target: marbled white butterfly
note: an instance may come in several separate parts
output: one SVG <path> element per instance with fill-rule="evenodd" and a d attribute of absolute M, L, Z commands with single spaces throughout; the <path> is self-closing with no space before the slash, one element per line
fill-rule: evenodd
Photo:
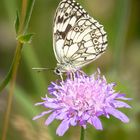
<path fill-rule="evenodd" d="M 53 39 L 53 47 L 55 55 L 56 58 L 58 62 L 55 71 L 55 73 L 59 75 L 60 74 L 64 72 L 71 71 L 75 71 L 80 68 L 90 63 L 94 60 L 98 58 L 106 49 L 107 45 L 107 36 L 103 26 L 97 21 L 91 17 L 89 15 L 82 7 L 81 5 L 74 0 L 62 0 L 58 6 L 57 10 L 56 11 L 54 20 Z"/>

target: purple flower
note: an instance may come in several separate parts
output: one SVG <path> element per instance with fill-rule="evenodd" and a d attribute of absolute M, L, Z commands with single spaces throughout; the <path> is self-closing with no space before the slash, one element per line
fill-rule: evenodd
<path fill-rule="evenodd" d="M 74 74 L 68 74 L 67 77 L 65 81 L 61 81 L 53 82 L 51 84 L 48 88 L 49 93 L 51 97 L 46 96 L 45 98 L 42 98 L 43 102 L 35 104 L 37 105 L 41 105 L 48 109 L 48 110 L 43 112 L 39 115 L 33 118 L 34 120 L 39 118 L 45 115 L 50 113 L 50 114 L 45 123 L 45 125 L 49 125 L 54 119 L 60 120 L 62 121 L 58 127 L 56 131 L 56 133 L 60 136 L 64 135 L 64 133 L 68 130 L 70 126 L 76 126 L 78 125 L 83 127 L 86 128 L 87 123 L 88 123 L 92 125 L 98 130 L 102 130 L 102 124 L 99 118 L 102 115 L 108 118 L 112 115 L 120 120 L 125 123 L 129 123 L 129 118 L 124 114 L 120 111 L 116 109 L 119 108 L 131 108 L 128 104 L 120 100 L 131 100 L 130 98 L 126 98 L 124 94 L 121 94 L 113 89 L 115 85 L 114 83 L 107 83 L 107 82 L 104 76 L 101 76 L 99 69 L 94 75 L 88 76 L 82 72 L 78 71 Z"/>

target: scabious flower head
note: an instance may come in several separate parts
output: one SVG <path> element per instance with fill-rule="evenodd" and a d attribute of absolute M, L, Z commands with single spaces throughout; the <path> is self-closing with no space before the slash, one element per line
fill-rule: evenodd
<path fill-rule="evenodd" d="M 87 123 L 91 124 L 92 125 L 98 130 L 102 130 L 102 124 L 99 118 L 100 116 L 104 116 L 108 118 L 112 115 L 120 120 L 125 123 L 129 122 L 129 120 L 127 116 L 117 109 L 118 108 L 131 108 L 128 104 L 120 100 L 129 100 L 131 99 L 125 97 L 125 95 L 115 91 L 114 89 L 115 83 L 107 83 L 107 82 L 104 76 L 101 76 L 99 69 L 97 72 L 90 76 L 88 76 L 82 72 L 78 71 L 72 76 L 69 73 L 65 81 L 61 81 L 53 82 L 51 84 L 48 88 L 49 93 L 51 97 L 46 96 L 46 97 L 41 99 L 44 101 L 36 104 L 37 105 L 41 105 L 48 109 L 48 110 L 43 112 L 39 115 L 33 118 L 34 120 L 39 118 L 47 114 L 50 114 L 45 123 L 47 125 L 48 125 L 55 119 L 60 120 L 62 121 L 58 127 L 56 131 L 56 133 L 60 136 L 61 136 L 68 130 L 70 126 L 81 126 L 85 128 L 86 128 Z"/>

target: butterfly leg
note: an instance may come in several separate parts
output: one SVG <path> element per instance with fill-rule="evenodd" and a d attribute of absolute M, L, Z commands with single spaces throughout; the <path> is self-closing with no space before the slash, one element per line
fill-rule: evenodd
<path fill-rule="evenodd" d="M 61 81 L 64 81 L 63 78 L 62 74 L 60 74 Z"/>

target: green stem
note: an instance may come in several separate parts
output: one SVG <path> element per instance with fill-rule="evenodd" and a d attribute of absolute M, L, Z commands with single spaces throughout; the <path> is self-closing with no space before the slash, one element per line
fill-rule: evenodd
<path fill-rule="evenodd" d="M 85 134 L 85 130 L 81 125 L 81 133 L 80 140 L 84 140 Z"/>
<path fill-rule="evenodd" d="M 24 22 L 24 33 L 27 31 L 29 24 L 32 12 L 34 7 L 35 1 L 36 0 L 29 0 L 28 2 L 26 14 Z"/>
<path fill-rule="evenodd" d="M 15 53 L 12 64 L 8 73 L 5 78 L 0 85 L 0 92 L 3 90 L 12 78 L 11 79 L 13 72 L 14 74 L 14 69 L 16 68 L 13 68 L 17 66 L 14 66 L 20 62 L 17 62 L 21 60 L 19 59 L 18 59 L 21 49 L 19 51 L 19 47 L 18 44 L 19 46 L 19 41 L 18 41 Z M 19 29 L 18 34 L 21 34 L 23 32 L 24 28 L 23 24 L 24 25 L 25 16 L 26 14 L 27 0 L 22 0 L 22 4 L 21 15 L 21 20 Z M 22 45 L 23 45 L 22 43 L 21 47 L 22 49 Z"/>
<path fill-rule="evenodd" d="M 12 73 L 14 61 L 14 60 L 13 58 L 13 62 L 10 68 L 8 73 L 4 79 L 1 83 L 0 86 L 0 92 L 4 89 L 10 80 Z"/>
<path fill-rule="evenodd" d="M 19 41 L 17 41 L 17 45 L 14 57 L 13 62 L 11 66 L 10 70 L 7 76 L 3 82 L 1 87 L 1 91 L 8 83 L 10 79 L 11 80 L 10 83 L 9 93 L 8 100 L 7 109 L 6 111 L 4 123 L 2 135 L 2 140 L 6 140 L 7 130 L 8 132 L 8 126 L 10 115 L 12 103 L 14 92 L 16 80 L 17 74 L 18 69 L 21 57 L 21 51 L 23 47 L 24 44 Z M 27 28 L 29 23 L 31 14 L 32 12 L 35 0 L 22 0 L 21 18 L 21 20 L 20 25 L 18 33 L 19 35 L 22 34 L 26 33 Z M 31 12 L 31 13 L 26 14 L 28 13 L 26 12 Z M 24 22 L 27 20 L 29 22 Z M 28 4 L 29 2 L 29 6 Z M 27 15 L 29 16 L 26 16 Z"/>
<path fill-rule="evenodd" d="M 14 91 L 15 84 L 17 72 L 18 68 L 21 55 L 21 51 L 23 44 L 19 43 L 18 43 L 16 51 L 15 58 L 16 59 L 14 64 L 13 67 L 11 80 L 9 92 L 8 101 L 6 112 L 5 117 L 3 131 L 2 136 L 2 140 L 6 140 L 6 136 L 8 128 L 9 118 L 11 110 L 12 103 Z"/>
<path fill-rule="evenodd" d="M 27 0 L 29 1 L 25 0 L 22 0 L 22 4 L 21 17 L 20 25 L 18 33 L 18 35 L 25 34 L 27 31 L 29 24 L 29 23 L 33 9 L 35 1 L 36 0 Z M 14 67 L 14 64 L 18 62 L 16 62 L 17 58 L 17 55 L 16 52 L 11 66 L 8 73 L 4 79 L 0 84 L 0 92 L 6 87 L 10 80 L 11 79 Z"/>

